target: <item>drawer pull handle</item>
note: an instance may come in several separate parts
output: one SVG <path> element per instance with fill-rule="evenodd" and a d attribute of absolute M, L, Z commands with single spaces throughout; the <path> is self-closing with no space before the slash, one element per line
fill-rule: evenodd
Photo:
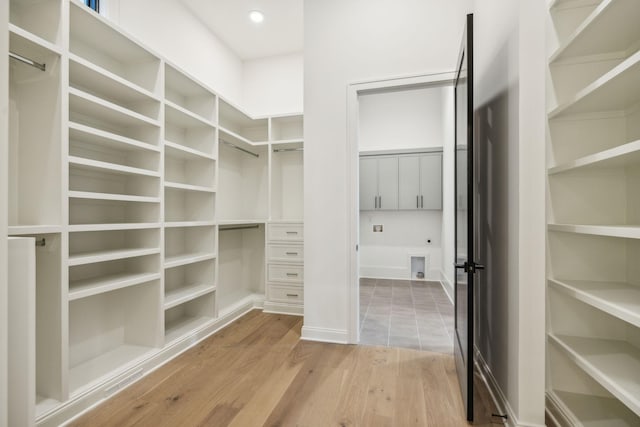
<path fill-rule="evenodd" d="M 297 277 L 298 275 L 298 273 L 287 273 L 285 274 L 289 277 Z"/>
<path fill-rule="evenodd" d="M 296 235 L 299 233 L 296 231 L 287 231 L 286 234 L 291 235 Z"/>
<path fill-rule="evenodd" d="M 286 252 L 286 255 L 295 256 L 299 255 L 298 254 L 298 252 Z"/>
<path fill-rule="evenodd" d="M 287 293 L 286 296 L 289 297 L 297 297 L 300 295 L 296 294 Z"/>

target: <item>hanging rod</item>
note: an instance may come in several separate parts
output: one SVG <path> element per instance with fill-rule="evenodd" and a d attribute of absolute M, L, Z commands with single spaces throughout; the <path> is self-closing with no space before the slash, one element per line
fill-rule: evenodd
<path fill-rule="evenodd" d="M 20 55 L 13 52 L 9 52 L 9 57 L 13 59 L 23 63 L 29 65 L 42 71 L 46 71 L 46 64 L 43 64 L 30 59 Z"/>
<path fill-rule="evenodd" d="M 289 148 L 277 149 L 273 149 L 273 152 L 288 152 L 301 151 L 305 150 L 301 147 L 297 148 Z"/>
<path fill-rule="evenodd" d="M 250 225 L 236 226 L 232 226 L 228 227 L 222 226 L 218 229 L 221 231 L 234 230 L 255 229 L 259 228 L 259 225 L 255 224 L 257 225 Z"/>
<path fill-rule="evenodd" d="M 259 158 L 259 154 L 254 153 L 250 151 L 238 146 L 239 145 L 234 144 L 223 139 L 220 139 L 220 141 L 240 151 L 253 156 L 257 158 Z"/>

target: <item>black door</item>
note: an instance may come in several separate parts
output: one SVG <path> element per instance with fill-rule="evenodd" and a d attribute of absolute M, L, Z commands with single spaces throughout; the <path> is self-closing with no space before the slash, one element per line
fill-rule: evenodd
<path fill-rule="evenodd" d="M 473 120 L 473 14 L 466 16 L 466 25 L 459 57 L 455 86 L 455 229 L 456 248 L 455 301 L 455 319 L 454 352 L 457 372 L 468 421 L 473 421 L 473 413 L 474 327 L 473 323 L 474 315 L 474 273 L 483 267 L 474 262 L 474 217 Z"/>

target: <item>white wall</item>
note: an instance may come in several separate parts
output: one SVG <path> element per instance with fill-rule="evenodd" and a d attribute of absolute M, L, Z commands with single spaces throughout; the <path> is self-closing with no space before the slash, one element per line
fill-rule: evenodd
<path fill-rule="evenodd" d="M 251 114 L 255 116 L 275 115 L 279 114 L 301 112 L 303 111 L 303 57 L 302 53 L 275 56 L 253 60 L 244 61 L 243 88 L 243 100 L 241 105 Z"/>
<path fill-rule="evenodd" d="M 359 137 L 358 142 L 360 151 L 391 150 L 442 147 L 444 143 L 444 128 L 445 123 L 444 98 L 451 95 L 451 87 L 429 87 L 404 90 L 388 90 L 362 94 L 358 98 L 359 115 L 358 120 Z M 411 254 L 427 254 L 429 260 L 425 278 L 439 281 L 442 268 L 442 211 L 362 211 L 360 215 L 360 247 L 359 251 L 360 273 L 361 277 L 371 277 L 395 279 L 410 279 L 411 275 L 409 261 Z M 384 225 L 383 232 L 373 233 L 372 228 L 373 224 L 380 224 Z M 426 240 L 431 239 L 431 244 L 427 245 Z"/>
<path fill-rule="evenodd" d="M 230 49 L 191 13 L 180 1 L 174 0 L 155 1 L 151 0 L 110 0 L 110 2 L 119 2 L 118 7 L 114 7 L 114 16 L 108 16 L 126 31 L 149 47 L 179 66 L 232 102 L 238 104 L 242 103 L 243 64 L 239 57 Z"/>
<path fill-rule="evenodd" d="M 448 87 L 446 94 L 442 98 L 442 110 L 444 113 L 442 117 L 443 125 L 443 163 L 442 167 L 443 181 L 443 197 L 441 250 L 442 258 L 441 277 L 450 298 L 453 300 L 453 293 L 455 250 L 455 232 L 454 211 L 455 207 L 454 194 L 455 177 L 454 164 L 455 137 L 454 126 L 454 96 L 453 87 Z"/>
<path fill-rule="evenodd" d="M 349 327 L 349 260 L 355 248 L 347 248 L 349 236 L 348 223 L 349 201 L 348 197 L 347 120 L 346 94 L 348 83 L 404 75 L 454 71 L 466 10 L 466 2 L 442 2 L 434 0 L 382 0 L 373 2 L 364 0 L 305 0 L 304 104 L 305 118 L 305 323 L 303 331 L 304 338 L 316 338 L 320 336 L 338 341 L 346 341 Z"/>
<path fill-rule="evenodd" d="M 367 277 L 397 279 L 407 280 L 411 278 L 410 261 L 410 255 L 427 255 L 429 266 L 425 272 L 427 280 L 440 280 L 440 270 L 442 265 L 441 254 L 442 215 L 441 211 L 362 211 L 360 215 L 360 277 Z M 373 225 L 383 224 L 383 232 L 373 232 Z M 430 244 L 426 243 L 427 239 L 431 240 Z"/>
<path fill-rule="evenodd" d="M 442 100 L 446 89 L 441 87 L 394 91 L 389 91 L 359 95 L 359 151 L 435 147 L 443 147 L 443 108 Z"/>
<path fill-rule="evenodd" d="M 475 110 L 477 161 L 479 165 L 479 192 L 481 199 L 477 213 L 482 235 L 479 244 L 479 261 L 492 267 L 479 276 L 476 313 L 476 344 L 507 401 L 510 418 L 518 425 L 544 425 L 545 271 L 544 162 L 544 80 L 545 44 L 544 23 L 545 2 L 501 0 L 492 2 L 475 1 Z"/>
<path fill-rule="evenodd" d="M 8 319 L 7 304 L 7 255 L 7 230 L 8 170 L 7 160 L 8 156 L 8 84 L 8 32 L 3 30 L 0 34 L 0 427 L 5 427 L 8 421 L 7 416 L 8 410 L 7 405 L 8 393 L 7 350 L 7 323 Z M 9 12 L 9 2 L 1 2 L 0 7 L 0 28 L 7 28 Z"/>

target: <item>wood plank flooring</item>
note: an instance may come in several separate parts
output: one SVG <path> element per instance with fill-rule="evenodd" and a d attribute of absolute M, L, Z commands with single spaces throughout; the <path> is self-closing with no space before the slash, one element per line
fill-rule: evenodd
<path fill-rule="evenodd" d="M 110 399 L 69 425 L 76 426 L 233 426 L 241 427 L 262 426 L 367 426 L 396 426 L 447 427 L 466 426 L 452 355 L 406 349 L 327 344 L 299 340 L 302 323 L 301 317 L 267 314 L 254 310 Z"/>

